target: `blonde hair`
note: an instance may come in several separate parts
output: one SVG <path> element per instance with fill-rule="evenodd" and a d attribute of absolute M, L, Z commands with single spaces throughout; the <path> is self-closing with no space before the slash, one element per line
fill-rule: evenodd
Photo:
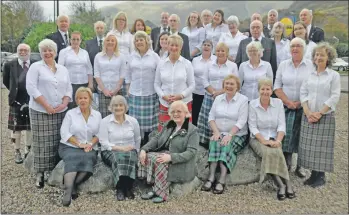
<path fill-rule="evenodd" d="M 119 50 L 118 41 L 116 37 L 113 33 L 109 32 L 106 36 L 103 42 L 103 47 L 102 52 L 105 56 L 106 54 L 106 45 L 105 40 L 106 42 L 107 38 L 111 36 L 115 38 L 116 42 L 115 51 L 114 49 L 114 54 L 115 56 L 119 56 L 120 55 Z"/>
<path fill-rule="evenodd" d="M 112 108 L 114 104 L 123 104 L 125 107 L 125 114 L 127 113 L 128 109 L 128 105 L 127 101 L 124 97 L 120 95 L 115 95 L 117 96 L 113 96 L 111 99 L 110 103 L 108 107 L 108 110 L 111 112 L 113 112 L 113 108 Z"/>
<path fill-rule="evenodd" d="M 259 91 L 261 87 L 265 85 L 272 87 L 270 88 L 273 89 L 273 84 L 272 79 L 264 78 L 260 79 L 258 81 L 258 89 Z"/>
<path fill-rule="evenodd" d="M 191 14 L 196 14 L 198 17 L 198 21 L 196 25 L 197 28 L 203 27 L 203 26 L 200 15 L 198 12 L 194 11 L 190 13 L 186 21 L 186 26 L 189 28 L 191 28 L 190 23 L 190 18 Z"/>
<path fill-rule="evenodd" d="M 178 35 L 170 35 L 168 38 L 168 44 L 173 43 L 171 44 L 176 44 L 182 47 L 183 45 L 183 39 Z"/>
<path fill-rule="evenodd" d="M 123 32 L 126 32 L 128 28 L 128 25 L 127 20 L 128 20 L 126 12 L 121 11 L 117 13 L 113 20 L 113 30 L 116 30 L 117 28 L 117 18 L 118 20 L 120 16 L 124 16 L 125 18 L 125 26 L 123 30 Z"/>
<path fill-rule="evenodd" d="M 142 38 L 145 39 L 146 44 L 148 49 L 151 47 L 151 43 L 149 35 L 146 32 L 142 31 L 137 31 L 134 36 L 133 43 L 134 43 L 135 51 L 140 51 L 136 48 L 135 41 L 136 43 L 136 39 Z"/>
<path fill-rule="evenodd" d="M 172 116 L 172 112 L 174 108 L 179 106 L 186 114 L 186 117 L 189 118 L 191 117 L 191 115 L 188 108 L 187 104 L 185 103 L 181 100 L 177 100 L 177 101 L 172 102 L 168 110 L 168 113 L 172 120 L 173 114 Z"/>
<path fill-rule="evenodd" d="M 237 85 L 237 92 L 240 91 L 240 81 L 239 77 L 236 76 L 232 74 L 231 74 L 227 76 L 223 79 L 222 88 L 224 89 L 225 80 L 226 81 L 232 79 L 234 79 Z"/>
<path fill-rule="evenodd" d="M 78 98 L 79 94 L 84 93 L 88 93 L 88 95 L 90 99 L 89 105 L 90 104 L 91 106 L 93 99 L 93 95 L 91 89 L 87 87 L 79 87 L 76 92 L 75 95 L 75 103 L 77 103 Z"/>
<path fill-rule="evenodd" d="M 223 48 L 225 51 L 228 57 L 229 53 L 229 48 L 225 43 L 221 42 L 219 42 L 216 46 L 216 47 L 215 51 L 216 49 L 216 53 L 218 49 Z"/>

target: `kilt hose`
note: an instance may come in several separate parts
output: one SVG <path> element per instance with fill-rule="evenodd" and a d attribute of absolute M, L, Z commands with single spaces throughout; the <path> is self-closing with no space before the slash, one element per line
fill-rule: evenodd
<path fill-rule="evenodd" d="M 250 145 L 253 150 L 258 156 L 262 158 L 260 177 L 260 179 L 259 183 L 262 183 L 264 181 L 266 174 L 271 174 L 279 176 L 287 180 L 289 180 L 289 174 L 285 159 L 281 147 L 275 148 L 269 147 L 260 143 L 257 139 L 253 138 L 250 138 Z"/>
<path fill-rule="evenodd" d="M 286 125 L 286 133 L 284 138 L 282 142 L 282 148 L 283 152 L 294 153 L 298 153 L 298 149 L 300 132 L 302 115 L 303 115 L 303 110 L 302 108 L 294 110 L 290 109 L 285 106 L 284 109 L 285 109 Z"/>
<path fill-rule="evenodd" d="M 208 122 L 209 113 L 213 104 L 214 100 L 214 98 L 206 92 L 205 93 L 204 98 L 200 111 L 197 126 L 199 131 L 200 139 L 200 143 L 202 143 L 206 145 L 208 145 L 210 141 L 210 137 L 212 136 L 212 132 Z"/>
<path fill-rule="evenodd" d="M 168 109 L 170 108 L 163 106 L 160 102 L 159 111 L 159 115 L 158 132 L 160 132 L 161 131 L 166 122 L 170 121 L 171 118 L 170 117 L 168 113 Z M 192 113 L 192 102 L 188 102 L 187 105 L 189 112 Z M 189 121 L 192 122 L 192 117 L 190 117 Z"/>
<path fill-rule="evenodd" d="M 60 129 L 64 118 L 67 111 L 59 113 L 49 115 L 49 114 L 30 109 L 29 114 L 30 112 L 32 135 L 33 141 L 32 145 L 32 149 L 34 157 L 34 168 L 36 172 L 40 172 L 49 171 L 53 170 L 57 164 L 60 160 L 58 150 L 61 138 L 60 133 Z"/>
<path fill-rule="evenodd" d="M 157 94 L 155 94 L 148 96 L 135 96 L 131 94 L 130 94 L 128 98 L 129 113 L 127 113 L 135 118 L 136 118 L 139 124 L 141 132 L 151 132 L 156 129 L 158 124 L 159 106 L 159 99 Z"/>
<path fill-rule="evenodd" d="M 76 101 L 75 99 L 76 91 L 81 87 L 88 87 L 88 83 L 84 84 L 72 84 L 73 92 L 71 100 L 73 102 L 69 102 L 68 106 L 69 110 L 74 108 L 77 107 Z"/>
<path fill-rule="evenodd" d="M 111 151 L 106 150 L 102 151 L 101 152 L 101 156 L 102 160 L 105 164 L 111 168 L 114 180 L 114 184 L 116 188 L 120 176 L 127 176 L 133 179 L 137 178 L 136 177 L 136 167 L 138 160 L 138 155 L 136 149 L 127 152 Z"/>
<path fill-rule="evenodd" d="M 13 130 L 11 131 L 16 131 L 31 130 L 30 123 L 30 116 L 29 119 L 25 119 L 20 116 L 21 114 L 21 110 L 20 112 L 21 105 L 20 105 L 15 102 L 13 105 L 9 106 L 8 125 L 8 129 Z"/>
<path fill-rule="evenodd" d="M 203 103 L 204 95 L 201 95 L 193 93 L 193 97 L 192 118 L 192 124 L 196 126 L 197 126 L 198 119 L 200 111 L 202 104 Z"/>
<path fill-rule="evenodd" d="M 298 154 L 298 164 L 303 167 L 312 170 L 323 172 L 333 172 L 334 168 L 333 159 L 334 161 L 334 152 L 335 130 L 335 113 L 331 111 L 331 113 L 323 115 L 320 120 L 316 123 L 308 123 L 307 117 L 304 114 L 302 117 L 299 147 Z"/>
<path fill-rule="evenodd" d="M 156 162 L 157 156 L 158 154 L 163 153 L 169 153 L 167 152 L 149 152 L 146 157 L 145 166 L 141 165 L 143 164 L 138 163 L 138 170 L 137 174 L 138 178 L 142 179 L 146 179 L 147 183 L 153 185 L 153 190 L 156 194 L 156 195 L 161 197 L 166 200 L 168 199 L 169 193 L 169 187 L 171 183 L 167 181 L 168 171 L 168 164 Z"/>
<path fill-rule="evenodd" d="M 101 113 L 102 117 L 103 118 L 104 118 L 112 113 L 108 110 L 108 108 L 112 97 L 109 97 L 105 96 L 103 92 L 98 90 L 99 97 L 98 102 L 99 100 L 99 112 Z M 122 95 L 122 94 L 121 90 L 119 90 L 117 95 Z"/>
<path fill-rule="evenodd" d="M 208 162 L 215 162 L 222 161 L 228 169 L 228 173 L 230 173 L 234 167 L 236 163 L 237 158 L 237 154 L 247 145 L 247 135 L 242 135 L 244 136 L 233 136 L 231 141 L 225 146 L 221 146 L 220 143 L 220 139 L 219 141 L 215 141 L 211 140 L 209 146 Z"/>

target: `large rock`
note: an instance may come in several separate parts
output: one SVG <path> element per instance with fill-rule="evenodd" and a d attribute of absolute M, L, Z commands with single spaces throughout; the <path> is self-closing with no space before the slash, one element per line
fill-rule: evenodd
<path fill-rule="evenodd" d="M 34 158 L 33 153 L 34 152 L 30 151 L 27 156 L 25 160 L 24 161 L 24 165 L 25 169 L 27 169 L 28 170 L 30 174 L 34 174 L 36 173 L 34 169 Z"/>
<path fill-rule="evenodd" d="M 184 183 L 180 184 L 181 183 L 171 184 L 170 187 L 170 196 L 172 197 L 176 197 L 183 196 L 189 194 L 194 191 L 200 186 L 201 186 L 202 182 L 199 178 L 195 177 L 191 182 Z"/>

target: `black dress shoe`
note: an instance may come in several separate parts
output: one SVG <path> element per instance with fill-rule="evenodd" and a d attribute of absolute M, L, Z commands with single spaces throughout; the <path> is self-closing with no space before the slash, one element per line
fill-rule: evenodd
<path fill-rule="evenodd" d="M 125 196 L 121 189 L 117 189 L 116 193 L 116 197 L 118 201 L 124 201 L 125 200 Z"/>
<path fill-rule="evenodd" d="M 286 194 L 282 194 L 278 193 L 280 192 L 280 188 L 277 193 L 277 199 L 280 201 L 282 201 L 286 199 Z"/>
<path fill-rule="evenodd" d="M 305 180 L 303 184 L 305 185 L 309 185 L 313 184 L 317 177 L 318 173 L 319 172 L 312 171 L 311 176 L 306 180 Z"/>
<path fill-rule="evenodd" d="M 223 194 L 223 193 L 225 189 L 225 184 L 221 183 L 218 182 L 216 185 L 221 184 L 222 186 L 222 190 L 217 190 L 215 185 L 215 188 L 213 189 L 213 193 L 216 194 Z"/>
<path fill-rule="evenodd" d="M 322 186 L 326 184 L 325 176 L 319 176 L 318 174 L 318 176 L 314 181 L 312 184 L 310 184 L 311 187 L 316 188 Z"/>
<path fill-rule="evenodd" d="M 44 187 L 44 177 L 42 173 L 41 175 L 37 175 L 36 184 L 35 185 L 36 187 L 41 189 L 42 188 Z"/>

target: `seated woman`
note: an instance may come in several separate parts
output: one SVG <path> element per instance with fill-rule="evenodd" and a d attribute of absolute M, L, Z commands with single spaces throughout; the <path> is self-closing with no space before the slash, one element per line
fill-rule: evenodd
<path fill-rule="evenodd" d="M 70 206 L 71 199 L 77 199 L 76 187 L 90 177 L 93 172 L 93 168 L 96 163 L 97 155 L 97 147 L 98 137 L 96 136 L 99 130 L 99 124 L 102 119 L 101 114 L 97 111 L 92 109 L 91 106 L 93 99 L 92 91 L 86 87 L 81 87 L 76 91 L 75 98 L 75 103 L 79 106 L 68 111 L 63 121 L 60 132 L 61 134 L 61 139 L 59 147 L 59 156 L 64 160 L 64 182 L 65 190 L 62 202 L 63 206 Z"/>
<path fill-rule="evenodd" d="M 214 182 L 217 165 L 219 164 L 220 170 L 220 177 L 214 188 L 213 193 L 218 194 L 224 193 L 226 175 L 231 172 L 235 165 L 237 157 L 237 153 L 243 149 L 247 142 L 247 131 L 248 105 L 248 98 L 238 92 L 240 89 L 240 81 L 238 77 L 234 75 L 229 75 L 223 79 L 223 89 L 225 93 L 216 97 L 211 108 L 208 121 L 213 132 L 209 146 L 209 152 L 208 161 L 210 164 L 210 173 L 206 183 L 202 186 L 201 190 L 206 191 L 210 191 Z"/>
<path fill-rule="evenodd" d="M 258 156 L 262 157 L 260 177 L 260 184 L 264 179 L 266 174 L 270 174 L 277 184 L 279 189 L 277 195 L 278 200 L 284 200 L 286 197 L 291 199 L 295 197 L 295 194 L 290 183 L 289 174 L 284 156 L 282 151 L 281 142 L 284 137 L 286 129 L 285 117 L 285 113 L 282 101 L 277 98 L 270 98 L 273 92 L 272 87 L 272 79 L 260 79 L 258 83 L 258 87 L 260 98 L 250 101 L 249 106 L 249 112 L 248 125 L 251 133 L 250 146 Z"/>
<path fill-rule="evenodd" d="M 126 114 L 128 110 L 128 105 L 126 100 L 122 95 L 112 96 L 112 98 L 108 109 L 113 113 L 102 119 L 99 131 L 99 139 L 101 146 L 101 157 L 104 163 L 111 168 L 114 178 L 114 182 L 116 189 L 116 197 L 118 201 L 124 201 L 126 196 L 129 199 L 134 199 L 134 195 L 132 190 L 133 184 L 136 174 L 137 154 L 139 150 L 141 141 L 140 129 L 137 119 Z"/>
<path fill-rule="evenodd" d="M 199 136 L 196 127 L 189 122 L 190 114 L 187 106 L 185 102 L 179 100 L 174 102 L 170 105 L 169 112 L 171 119 L 163 128 L 159 134 L 154 137 L 145 145 L 141 149 L 139 157 L 140 162 L 138 172 L 138 177 L 141 178 L 146 179 L 149 184 L 154 184 L 153 191 L 141 196 L 142 199 L 151 199 L 155 203 L 161 203 L 168 199 L 170 183 L 182 183 L 192 181 L 196 175 L 197 171 L 196 167 L 195 158 L 196 153 L 199 143 Z"/>

